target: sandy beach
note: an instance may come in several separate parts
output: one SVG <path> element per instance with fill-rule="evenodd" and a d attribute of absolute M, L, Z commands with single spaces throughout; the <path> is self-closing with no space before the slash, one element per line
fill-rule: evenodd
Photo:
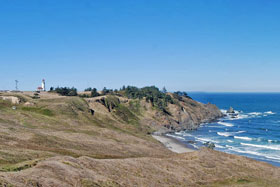
<path fill-rule="evenodd" d="M 184 144 L 173 138 L 162 135 L 152 135 L 152 136 L 163 144 L 170 150 L 173 152 L 178 153 L 183 153 L 196 151 L 193 149 L 187 148 Z"/>

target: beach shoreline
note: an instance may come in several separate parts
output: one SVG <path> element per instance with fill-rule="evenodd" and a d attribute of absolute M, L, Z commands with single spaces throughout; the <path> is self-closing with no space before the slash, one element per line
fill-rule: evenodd
<path fill-rule="evenodd" d="M 177 153 L 185 153 L 197 151 L 195 149 L 189 148 L 188 149 L 187 145 L 174 138 L 164 135 L 152 135 L 153 137 L 154 138 L 160 142 L 167 148 L 171 151 Z"/>

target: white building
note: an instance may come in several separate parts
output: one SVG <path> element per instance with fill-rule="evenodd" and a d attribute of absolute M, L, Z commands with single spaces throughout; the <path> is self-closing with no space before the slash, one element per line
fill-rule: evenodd
<path fill-rule="evenodd" d="M 42 87 L 43 91 L 46 91 L 45 83 L 45 79 L 43 79 L 42 82 Z"/>
<path fill-rule="evenodd" d="M 40 85 L 37 89 L 37 91 L 46 91 L 45 80 L 44 78 L 42 81 L 41 87 Z"/>

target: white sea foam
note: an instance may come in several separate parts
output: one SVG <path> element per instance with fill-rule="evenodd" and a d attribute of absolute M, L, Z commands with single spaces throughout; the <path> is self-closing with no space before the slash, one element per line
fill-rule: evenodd
<path fill-rule="evenodd" d="M 233 124 L 225 122 L 218 122 L 218 124 L 229 127 L 235 126 Z"/>
<path fill-rule="evenodd" d="M 227 110 L 223 109 L 219 110 L 224 114 L 227 114 Z"/>
<path fill-rule="evenodd" d="M 250 141 L 252 140 L 252 138 L 246 137 L 234 136 L 235 139 L 240 139 Z"/>
<path fill-rule="evenodd" d="M 185 137 L 188 136 L 192 137 L 192 135 L 187 133 L 183 133 L 182 137 L 183 136 Z"/>
<path fill-rule="evenodd" d="M 230 150 L 241 153 L 253 155 L 260 156 L 268 159 L 272 159 L 278 162 L 280 162 L 280 157 L 277 155 L 273 155 L 263 154 L 255 151 L 247 150 L 243 150 L 233 147 L 230 146 Z"/>
<path fill-rule="evenodd" d="M 215 147 L 220 148 L 224 148 L 226 147 L 216 144 L 215 143 Z"/>
<path fill-rule="evenodd" d="M 260 112 L 252 112 L 247 114 L 257 116 L 262 115 L 262 113 Z"/>
<path fill-rule="evenodd" d="M 227 140 L 228 142 L 233 143 L 233 141 L 231 140 Z"/>
<path fill-rule="evenodd" d="M 240 114 L 242 115 L 238 115 L 236 119 L 244 119 L 249 118 L 249 116 L 244 114 Z"/>
<path fill-rule="evenodd" d="M 232 134 L 228 132 L 217 132 L 218 135 L 227 137 L 232 136 Z"/>
<path fill-rule="evenodd" d="M 271 146 L 261 145 L 253 144 L 241 143 L 241 145 L 249 146 L 254 147 L 267 149 L 276 150 L 280 150 L 280 146 L 279 145 Z"/>
<path fill-rule="evenodd" d="M 182 135 L 183 132 L 175 132 L 176 135 Z"/>
<path fill-rule="evenodd" d="M 238 133 L 243 133 L 247 131 L 239 131 L 236 133 L 240 134 Z"/>
<path fill-rule="evenodd" d="M 232 120 L 230 121 L 236 120 L 250 118 L 249 115 L 244 114 L 240 114 L 236 116 L 233 118 L 232 116 L 228 116 L 224 118 L 227 120 Z"/>
<path fill-rule="evenodd" d="M 205 138 L 201 138 L 195 137 L 196 139 L 197 140 L 204 143 L 207 142 L 219 143 L 219 142 L 214 140 Z"/>
<path fill-rule="evenodd" d="M 192 144 L 192 145 L 194 148 L 198 149 L 200 148 L 196 145 Z"/>
<path fill-rule="evenodd" d="M 275 114 L 275 113 L 271 111 L 268 111 L 264 113 L 266 114 L 270 114 L 271 115 Z"/>

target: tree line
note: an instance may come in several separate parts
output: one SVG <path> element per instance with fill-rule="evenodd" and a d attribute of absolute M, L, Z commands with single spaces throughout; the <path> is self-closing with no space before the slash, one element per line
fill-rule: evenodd
<path fill-rule="evenodd" d="M 168 103 L 174 104 L 175 102 L 173 98 L 168 94 L 166 89 L 165 87 L 161 90 L 155 86 L 148 86 L 141 88 L 139 88 L 135 86 L 123 86 L 123 87 L 118 90 L 119 89 L 108 89 L 105 87 L 101 90 L 103 91 L 98 92 L 96 88 L 92 88 L 90 87 L 85 89 L 84 91 L 89 92 L 91 93 L 89 94 L 82 94 L 78 96 L 82 97 L 95 97 L 105 95 L 113 95 L 122 96 L 126 97 L 130 99 L 144 99 L 155 107 L 161 109 L 159 110 L 165 111 L 165 110 L 168 105 Z M 55 88 L 51 87 L 49 92 L 55 92 L 61 95 L 66 96 L 76 96 L 78 95 L 77 90 L 76 88 L 72 87 L 73 88 L 65 87 L 59 87 Z M 178 91 L 173 93 L 173 97 L 177 100 L 182 101 L 184 96 L 191 99 L 186 92 L 185 92 Z"/>

